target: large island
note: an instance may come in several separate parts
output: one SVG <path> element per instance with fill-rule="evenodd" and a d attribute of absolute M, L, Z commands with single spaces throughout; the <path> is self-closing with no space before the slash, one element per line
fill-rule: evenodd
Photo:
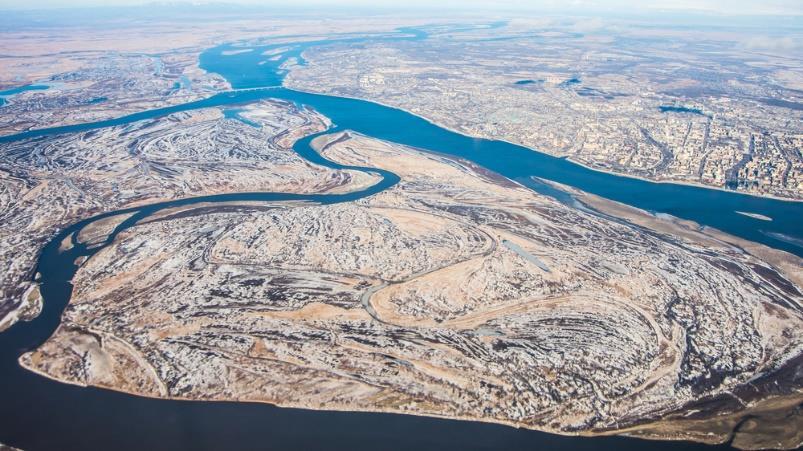
<path fill-rule="evenodd" d="M 57 332 L 41 348 L 20 358 L 23 366 L 59 380 L 82 385 L 95 385 L 147 396 L 188 399 L 253 401 L 316 409 L 384 411 L 488 421 L 571 434 L 625 433 L 647 437 L 734 443 L 739 447 L 795 446 L 800 423 L 796 419 L 779 428 L 772 423 L 800 402 L 799 380 L 786 374 L 798 365 L 803 327 L 800 260 L 786 254 L 589 197 L 598 211 L 573 209 L 469 164 L 347 133 L 316 138 L 316 149 L 339 163 L 381 168 L 399 175 L 402 181 L 389 190 L 356 202 L 320 205 L 294 203 L 201 205 L 165 210 L 118 234 L 112 243 L 83 264 L 74 279 L 75 291 Z M 102 240 L 104 227 L 90 225 L 79 233 L 79 240 Z M 755 423 L 750 433 L 742 433 L 745 417 Z M 617 220 L 600 211 L 619 212 Z"/>

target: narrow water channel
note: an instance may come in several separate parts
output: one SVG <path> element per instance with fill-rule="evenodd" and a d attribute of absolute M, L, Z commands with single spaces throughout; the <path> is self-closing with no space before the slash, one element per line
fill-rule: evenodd
<path fill-rule="evenodd" d="M 204 449 L 265 449 L 380 450 L 425 449 L 452 450 L 497 449 L 582 450 L 710 450 L 714 447 L 678 442 L 652 442 L 620 437 L 592 438 L 568 437 L 489 424 L 390 414 L 309 411 L 249 403 L 176 401 L 143 398 L 95 388 L 83 388 L 55 382 L 22 369 L 17 363 L 18 356 L 44 342 L 58 326 L 62 312 L 70 298 L 76 258 L 97 253 L 80 244 L 65 252 L 59 252 L 60 241 L 93 221 L 120 213 L 135 213 L 115 230 L 109 238 L 161 209 L 205 202 L 256 201 L 274 202 L 303 200 L 325 204 L 351 201 L 380 192 L 398 182 L 396 174 L 371 168 L 344 167 L 325 160 L 309 146 L 312 136 L 301 140 L 293 147 L 301 156 L 317 164 L 380 173 L 381 182 L 357 193 L 330 195 L 304 195 L 280 193 L 237 193 L 181 200 L 107 213 L 77 223 L 59 233 L 44 249 L 38 262 L 44 306 L 41 316 L 28 323 L 20 323 L 0 335 L 0 442 L 30 450 L 49 449 L 79 450 Z M 201 67 L 227 77 L 236 90 L 184 105 L 152 110 L 106 121 L 38 130 L 0 138 L 0 143 L 61 133 L 72 133 L 133 122 L 199 108 L 243 104 L 270 98 L 284 99 L 313 108 L 332 119 L 338 130 L 353 130 L 368 136 L 463 158 L 521 182 L 538 176 L 651 211 L 670 214 L 803 256 L 803 249 L 794 244 L 794 239 L 803 239 L 803 203 L 787 202 L 689 186 L 659 184 L 593 171 L 564 160 L 504 142 L 470 138 L 439 127 L 409 113 L 367 101 L 304 93 L 279 87 L 283 76 L 281 64 L 289 58 L 302 58 L 303 50 L 313 45 L 329 45 L 332 41 L 316 41 L 287 46 L 281 57 L 266 65 L 257 56 L 280 45 L 255 46 L 255 51 L 223 55 L 238 46 L 226 45 L 209 50 L 201 56 Z M 375 39 L 426 39 L 425 31 L 405 29 L 395 35 L 383 35 Z M 772 217 L 773 222 L 761 221 L 735 211 L 740 210 Z M 345 37 L 342 41 L 357 45 L 371 37 Z"/>

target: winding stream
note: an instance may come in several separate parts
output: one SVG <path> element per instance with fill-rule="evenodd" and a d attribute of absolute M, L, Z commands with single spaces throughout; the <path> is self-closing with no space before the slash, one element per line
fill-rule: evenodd
<path fill-rule="evenodd" d="M 326 160 L 308 145 L 316 135 L 299 140 L 293 148 L 303 157 L 315 163 L 334 168 L 368 171 L 382 175 L 380 183 L 355 193 L 330 195 L 304 195 L 280 193 L 235 193 L 166 202 L 106 213 L 77 223 L 62 231 L 44 248 L 38 263 L 45 309 L 34 321 L 18 324 L 0 335 L 0 442 L 28 449 L 121 449 L 342 449 L 346 450 L 437 449 L 441 450 L 498 449 L 640 450 L 646 448 L 657 450 L 716 449 L 708 446 L 677 442 L 650 442 L 620 437 L 590 438 L 568 437 L 490 424 L 391 414 L 311 411 L 251 403 L 201 402 L 150 399 L 94 388 L 83 388 L 55 382 L 22 369 L 16 362 L 20 354 L 38 346 L 54 332 L 71 295 L 70 281 L 77 269 L 74 262 L 79 256 L 91 256 L 102 247 L 91 250 L 79 243 L 66 252 L 59 252 L 60 241 L 93 221 L 121 213 L 134 213 L 108 237 L 106 245 L 121 231 L 161 209 L 204 202 L 251 201 L 309 201 L 327 204 L 352 201 L 385 190 L 400 180 L 395 174 L 377 169 L 343 166 Z M 567 161 L 504 142 L 470 138 L 439 127 L 409 113 L 366 101 L 304 93 L 280 87 L 284 63 L 314 45 L 326 45 L 333 41 L 314 41 L 301 44 L 246 45 L 254 51 L 230 54 L 247 44 L 225 45 L 210 49 L 201 56 L 201 67 L 222 74 L 236 88 L 201 101 L 143 112 L 112 120 L 38 130 L 0 138 L 1 142 L 102 128 L 193 109 L 247 103 L 267 98 L 278 98 L 306 105 L 331 118 L 337 127 L 329 131 L 350 129 L 369 136 L 464 158 L 539 190 L 543 190 L 531 177 L 549 179 L 641 208 L 693 220 L 744 238 L 803 255 L 795 240 L 803 240 L 803 203 L 787 202 L 689 186 L 654 183 L 592 171 Z M 426 39 L 426 32 L 401 28 L 397 34 L 384 34 L 374 39 Z M 736 210 L 751 212 L 773 218 L 771 223 L 740 214 Z M 345 36 L 337 41 L 356 45 L 370 38 Z M 263 52 L 285 48 L 275 60 L 266 61 Z"/>

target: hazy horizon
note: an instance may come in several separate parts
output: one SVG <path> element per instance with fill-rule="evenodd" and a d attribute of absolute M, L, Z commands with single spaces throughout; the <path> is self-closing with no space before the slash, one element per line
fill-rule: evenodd
<path fill-rule="evenodd" d="M 187 2 L 157 2 L 141 0 L 81 0 L 77 1 L 57 0 L 34 0 L 23 2 L 16 0 L 0 0 L 0 10 L 78 9 L 83 8 L 135 7 L 156 4 L 179 4 L 188 6 L 233 5 L 271 9 L 279 8 L 296 10 L 314 8 L 330 9 L 353 8 L 368 10 L 449 10 L 469 13 L 473 11 L 546 11 L 581 14 L 593 13 L 622 14 L 626 15 L 667 13 L 674 14 L 737 16 L 755 16 L 782 15 L 803 16 L 803 2 L 795 0 L 773 0 L 762 2 L 747 0 L 650 0 L 636 3 L 624 0 L 542 0 L 525 4 L 511 0 L 448 0 L 437 3 L 425 0 L 409 0 L 401 7 L 398 2 L 386 0 L 327 0 L 265 1 L 247 0 Z"/>

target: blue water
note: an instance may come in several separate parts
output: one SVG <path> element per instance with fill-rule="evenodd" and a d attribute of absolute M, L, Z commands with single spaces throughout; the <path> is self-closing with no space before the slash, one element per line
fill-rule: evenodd
<path fill-rule="evenodd" d="M 221 93 L 206 99 L 185 104 L 147 111 L 105 121 L 31 131 L 0 138 L 0 143 L 33 137 L 90 130 L 162 116 L 176 112 L 208 107 L 242 104 L 269 98 L 284 99 L 311 107 L 328 117 L 340 128 L 353 130 L 372 137 L 468 159 L 509 178 L 519 180 L 536 177 L 554 181 L 649 211 L 668 214 L 721 230 L 743 238 L 803 256 L 803 248 L 794 240 L 803 240 L 803 203 L 751 196 L 734 192 L 667 183 L 657 183 L 595 171 L 568 161 L 505 142 L 473 138 L 443 129 L 407 112 L 366 101 L 305 93 L 282 88 L 253 89 L 260 84 L 269 84 L 280 78 L 271 73 L 260 79 L 260 67 L 255 60 L 252 71 L 246 66 L 240 67 L 233 83 L 235 88 L 247 87 L 252 89 Z M 774 220 L 767 223 L 735 212 L 746 211 L 770 217 Z M 215 65 L 221 71 L 223 66 Z"/>
<path fill-rule="evenodd" d="M 6 90 L 0 91 L 0 96 L 9 96 L 17 94 L 28 91 L 45 90 L 50 87 L 46 85 L 28 85 Z"/>
<path fill-rule="evenodd" d="M 326 40 L 317 40 L 304 42 L 258 45 L 247 45 L 243 43 L 226 44 L 207 50 L 200 55 L 199 66 L 207 71 L 221 74 L 235 89 L 243 89 L 273 87 L 280 87 L 287 71 L 281 67 L 293 59 L 303 63 L 302 53 L 306 50 L 315 47 L 334 44 L 361 44 L 368 41 L 362 36 L 345 35 L 338 38 Z M 390 40 L 418 40 L 426 38 L 426 33 L 420 30 L 412 28 L 401 28 L 397 34 L 378 37 L 373 39 L 377 41 Z M 253 49 L 247 52 L 225 55 L 224 53 L 243 49 L 245 48 Z M 281 49 L 288 49 L 278 54 L 263 55 L 266 52 L 274 52 Z"/>
<path fill-rule="evenodd" d="M 680 106 L 675 106 L 664 105 L 659 106 L 660 112 L 669 112 L 688 113 L 700 115 L 704 115 L 704 113 L 699 109 Z"/>
<path fill-rule="evenodd" d="M 174 94 L 182 89 L 190 90 L 192 87 L 192 83 L 190 79 L 186 75 L 182 75 L 179 80 L 174 82 L 170 90 L 165 93 L 165 96 L 169 96 Z"/>
<path fill-rule="evenodd" d="M 51 335 L 60 322 L 60 316 L 71 295 L 70 281 L 77 270 L 76 260 L 99 252 L 103 247 L 89 249 L 73 240 L 74 247 L 65 251 L 60 250 L 60 242 L 93 222 L 114 214 L 133 213 L 108 238 L 104 246 L 111 242 L 116 235 L 149 216 L 166 208 L 209 202 L 250 201 L 306 201 L 327 204 L 353 201 L 385 190 L 400 180 L 389 171 L 341 165 L 328 161 L 309 146 L 314 135 L 298 141 L 293 147 L 298 154 L 312 162 L 334 168 L 367 171 L 381 175 L 380 183 L 355 193 L 327 195 L 306 195 L 275 193 L 236 193 L 165 202 L 103 214 L 77 223 L 59 233 L 43 250 L 37 268 L 42 280 L 43 312 L 32 322 L 18 324 L 0 335 L 0 400 L 0 441 L 31 451 L 52 449 L 84 451 L 91 450 L 284 450 L 402 451 L 411 449 L 453 451 L 484 450 L 508 450 L 635 451 L 644 449 L 644 441 L 620 437 L 583 438 L 563 436 L 491 424 L 381 413 L 334 412 L 279 408 L 264 404 L 221 402 L 193 402 L 143 398 L 91 387 L 82 388 L 53 381 L 22 369 L 15 360 L 21 353 L 38 346 Z M 649 449 L 657 451 L 710 451 L 717 448 L 683 442 L 649 442 Z"/>
<path fill-rule="evenodd" d="M 57 328 L 63 308 L 69 302 L 76 258 L 98 252 L 80 245 L 60 253 L 59 242 L 93 221 L 119 212 L 112 212 L 79 222 L 63 231 L 46 246 L 38 262 L 45 310 L 33 322 L 18 324 L 0 335 L 0 441 L 29 450 L 46 449 L 83 450 L 98 449 L 263 449 L 390 450 L 419 449 L 458 450 L 481 449 L 608 450 L 710 450 L 715 448 L 679 442 L 650 442 L 618 437 L 596 438 L 565 437 L 495 425 L 399 415 L 338 412 L 318 412 L 245 403 L 191 402 L 146 399 L 94 388 L 81 388 L 57 383 L 21 369 L 15 361 L 20 354 L 41 344 Z M 107 121 L 37 130 L 0 138 L 0 143 L 61 133 L 71 133 L 118 125 L 193 109 L 216 106 L 237 112 L 235 106 L 271 97 L 306 105 L 331 118 L 337 130 L 352 129 L 365 135 L 468 159 L 571 205 L 571 196 L 532 177 L 552 180 L 645 209 L 689 219 L 802 255 L 793 241 L 802 237 L 803 204 L 747 196 L 729 192 L 677 185 L 659 184 L 601 173 L 513 144 L 467 137 L 439 127 L 406 112 L 366 101 L 303 93 L 280 87 L 283 77 L 282 62 L 315 45 L 328 45 L 331 41 L 313 43 L 256 46 L 253 52 L 224 56 L 221 51 L 238 48 L 236 43 L 217 47 L 201 54 L 201 67 L 224 75 L 238 91 L 221 93 L 201 101 L 142 112 Z M 386 171 L 353 167 L 381 175 L 381 182 L 360 192 L 337 195 L 303 195 L 276 193 L 239 193 L 180 200 L 124 210 L 135 214 L 116 229 L 115 234 L 163 208 L 202 202 L 304 200 L 322 203 L 349 202 L 381 191 L 398 182 L 398 176 Z M 293 149 L 309 161 L 335 168 L 344 168 L 325 159 L 308 146 L 313 136 L 300 140 Z M 426 34 L 418 30 L 403 29 L 396 35 L 381 35 L 375 39 L 425 39 Z M 291 47 L 276 60 L 265 63 L 264 50 Z M 773 217 L 770 223 L 735 213 L 735 209 Z M 358 45 L 366 39 L 346 36 L 337 42 Z"/>
<path fill-rule="evenodd" d="M 46 85 L 27 85 L 19 87 L 13 88 L 6 90 L 0 91 L 0 108 L 7 103 L 6 97 L 11 97 L 17 94 L 28 91 L 32 91 L 45 90 L 50 88 Z"/>

